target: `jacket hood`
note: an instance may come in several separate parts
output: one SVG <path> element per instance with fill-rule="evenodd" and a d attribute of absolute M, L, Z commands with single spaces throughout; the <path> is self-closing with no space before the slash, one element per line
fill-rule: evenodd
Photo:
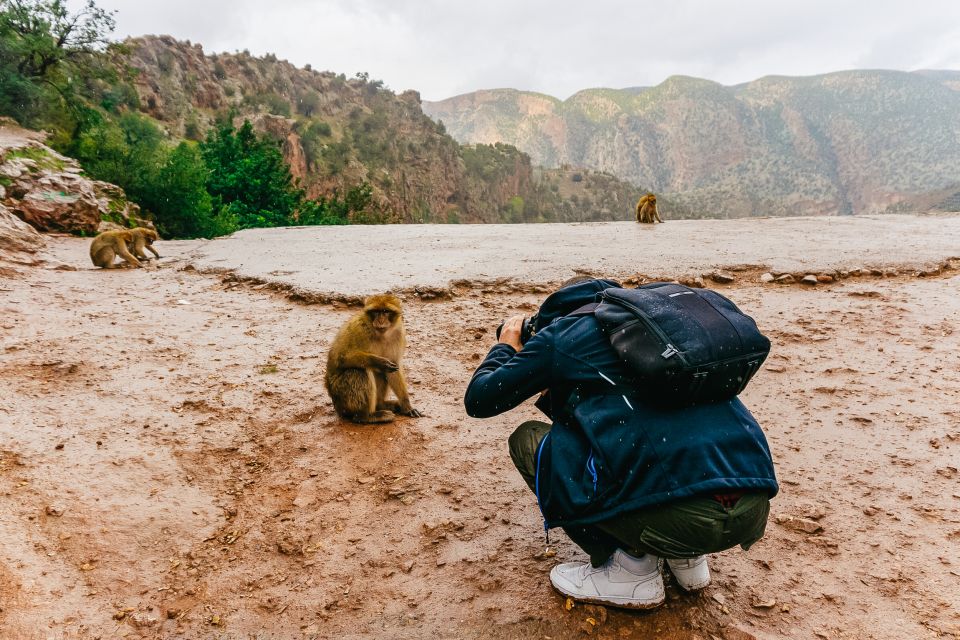
<path fill-rule="evenodd" d="M 621 288 L 621 284 L 613 280 L 607 279 L 592 279 L 577 282 L 559 289 L 545 299 L 535 317 L 534 328 L 537 333 L 551 324 L 556 319 L 567 315 L 583 306 L 596 301 L 598 293 L 610 288 Z"/>

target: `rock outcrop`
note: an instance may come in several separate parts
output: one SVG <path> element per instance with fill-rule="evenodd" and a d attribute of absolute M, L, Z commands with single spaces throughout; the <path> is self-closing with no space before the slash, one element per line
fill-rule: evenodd
<path fill-rule="evenodd" d="M 18 254 L 33 254 L 45 247 L 45 238 L 32 227 L 15 216 L 7 207 L 0 205 L 0 259 L 14 259 L 19 262 Z"/>
<path fill-rule="evenodd" d="M 105 229 L 126 227 L 132 224 L 149 224 L 140 218 L 140 211 L 137 205 L 128 201 L 123 190 L 115 185 L 87 178 L 76 161 L 58 153 L 41 142 L 43 134 L 23 129 L 6 118 L 0 124 L 0 205 L 38 231 L 94 234 Z"/>

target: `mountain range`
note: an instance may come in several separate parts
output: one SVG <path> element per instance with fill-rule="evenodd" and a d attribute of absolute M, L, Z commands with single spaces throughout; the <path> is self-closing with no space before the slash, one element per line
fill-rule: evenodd
<path fill-rule="evenodd" d="M 528 222 L 629 219 L 642 188 L 599 171 L 534 168 L 528 155 L 505 143 L 459 145 L 440 125 L 424 115 L 417 91 L 395 93 L 363 73 L 355 77 L 293 65 L 270 54 L 256 58 L 248 52 L 206 53 L 200 45 L 166 36 L 145 36 L 126 40 L 117 64 L 127 70 L 139 110 L 162 124 L 172 137 L 202 140 L 218 121 L 228 118 L 237 123 L 250 119 L 257 131 L 278 140 L 291 172 L 312 198 L 342 193 L 363 182 L 372 186 L 375 204 L 385 222 Z"/>
<path fill-rule="evenodd" d="M 462 143 L 508 143 L 531 155 L 533 163 L 549 167 L 570 166 L 605 172 L 663 195 L 674 205 L 678 217 L 729 217 L 775 215 L 837 215 L 872 213 L 890 210 L 956 210 L 960 188 L 960 71 L 919 71 L 857 70 L 806 77 L 770 76 L 732 87 L 693 77 L 673 76 L 656 86 L 619 89 L 588 89 L 562 100 L 543 94 L 507 89 L 478 91 L 435 102 L 422 102 L 423 110 Z"/>

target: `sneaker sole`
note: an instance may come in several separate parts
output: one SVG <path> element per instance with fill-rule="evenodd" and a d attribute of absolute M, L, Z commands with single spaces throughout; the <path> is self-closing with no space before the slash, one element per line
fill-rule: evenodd
<path fill-rule="evenodd" d="M 596 604 L 634 610 L 648 610 L 658 608 L 665 602 L 665 598 L 655 602 L 646 603 L 615 597 L 608 598 L 585 596 L 567 592 L 551 582 L 551 585 L 557 592 L 578 602 L 592 604 Z"/>
<path fill-rule="evenodd" d="M 688 587 L 683 585 L 677 580 L 675 574 L 674 576 L 675 582 L 679 588 L 685 592 L 689 593 L 693 593 L 701 591 L 705 589 L 710 586 L 711 582 L 707 582 L 702 584 Z"/>

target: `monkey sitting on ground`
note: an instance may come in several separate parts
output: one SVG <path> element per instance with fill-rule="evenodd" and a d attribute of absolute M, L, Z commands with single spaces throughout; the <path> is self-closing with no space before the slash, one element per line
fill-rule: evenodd
<path fill-rule="evenodd" d="M 129 230 L 133 237 L 133 242 L 130 248 L 131 253 L 137 258 L 141 260 L 151 260 L 144 252 L 145 248 L 151 252 L 158 259 L 161 257 L 153 246 L 153 242 L 159 239 L 158 233 L 153 229 L 142 227 L 139 227 Z"/>
<path fill-rule="evenodd" d="M 393 421 L 396 413 L 412 417 L 421 417 L 421 413 L 412 407 L 401 367 L 401 361 L 406 344 L 401 302 L 396 296 L 387 294 L 372 296 L 366 300 L 363 311 L 350 319 L 338 332 L 328 354 L 325 383 L 337 413 L 345 419 L 359 423 L 383 423 Z M 388 386 L 396 396 L 397 401 L 385 401 Z"/>
<path fill-rule="evenodd" d="M 659 215 L 656 202 L 656 195 L 649 193 L 640 198 L 636 206 L 636 216 L 637 222 L 646 223 L 663 222 Z"/>
<path fill-rule="evenodd" d="M 134 242 L 134 237 L 130 230 L 116 230 L 114 231 L 106 231 L 95 237 L 90 247 L 90 257 L 95 266 L 107 269 L 117 268 L 113 259 L 118 255 L 133 267 L 141 267 L 141 263 L 128 250 L 128 246 Z"/>

